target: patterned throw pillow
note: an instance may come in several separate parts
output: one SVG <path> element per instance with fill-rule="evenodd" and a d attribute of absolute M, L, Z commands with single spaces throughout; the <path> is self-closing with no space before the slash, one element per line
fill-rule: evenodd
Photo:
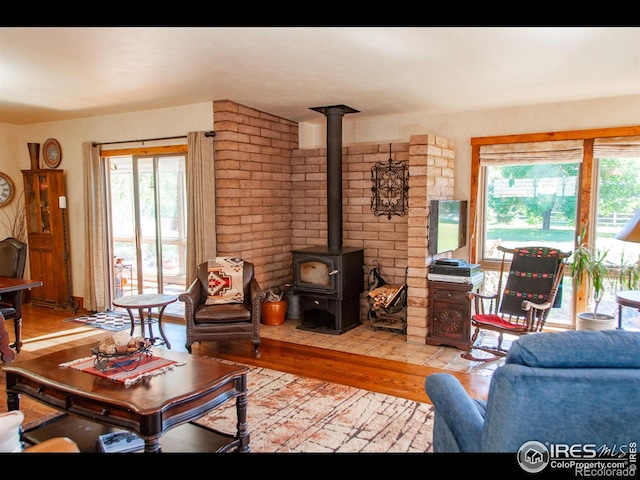
<path fill-rule="evenodd" d="M 208 305 L 230 303 L 244 303 L 243 272 L 244 262 L 242 258 L 236 258 L 216 257 L 208 260 L 208 296 L 205 303 Z"/>

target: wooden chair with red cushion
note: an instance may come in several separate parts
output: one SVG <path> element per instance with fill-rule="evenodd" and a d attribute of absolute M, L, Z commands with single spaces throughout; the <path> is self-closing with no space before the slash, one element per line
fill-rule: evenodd
<path fill-rule="evenodd" d="M 474 313 L 471 319 L 471 324 L 475 329 L 471 339 L 468 351 L 461 354 L 463 358 L 478 361 L 490 361 L 505 356 L 508 350 L 501 345 L 505 334 L 518 336 L 542 331 L 547 318 L 556 299 L 567 260 L 570 254 L 554 248 L 541 246 L 508 248 L 500 246 L 497 249 L 503 253 L 496 294 L 491 295 L 475 292 L 469 294 L 473 301 Z M 482 329 L 498 333 L 497 345 L 484 345 L 480 336 Z M 510 257 L 511 258 L 504 290 L 502 290 L 503 277 Z M 482 356 L 478 357 L 473 354 L 474 349 L 490 353 L 490 357 Z"/>

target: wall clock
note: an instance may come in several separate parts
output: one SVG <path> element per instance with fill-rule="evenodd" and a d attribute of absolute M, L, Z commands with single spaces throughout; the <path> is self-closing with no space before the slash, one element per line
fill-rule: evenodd
<path fill-rule="evenodd" d="M 49 138 L 44 142 L 43 147 L 43 159 L 46 165 L 50 168 L 56 168 L 60 164 L 62 156 L 61 149 L 59 144 L 54 138 Z"/>
<path fill-rule="evenodd" d="M 0 207 L 2 207 L 9 204 L 13 198 L 15 193 L 15 186 L 13 182 L 9 176 L 1 172 L 0 173 Z"/>

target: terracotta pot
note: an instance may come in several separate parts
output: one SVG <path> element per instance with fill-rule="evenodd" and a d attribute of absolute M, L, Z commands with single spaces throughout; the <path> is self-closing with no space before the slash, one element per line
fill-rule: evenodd
<path fill-rule="evenodd" d="M 279 301 L 273 302 L 263 302 L 261 309 L 262 319 L 262 323 L 266 325 L 282 325 L 285 321 L 287 310 L 287 299 Z"/>

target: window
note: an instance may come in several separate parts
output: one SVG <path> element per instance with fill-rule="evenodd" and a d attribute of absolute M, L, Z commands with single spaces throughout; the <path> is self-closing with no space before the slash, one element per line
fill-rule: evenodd
<path fill-rule="evenodd" d="M 616 259 L 622 252 L 636 260 L 640 251 L 640 245 L 626 243 L 612 239 L 625 222 L 640 206 L 637 189 L 640 179 L 640 155 L 633 157 L 633 152 L 640 152 L 640 127 L 618 128 L 479 138 L 472 139 L 472 185 L 470 195 L 470 258 L 472 262 L 481 263 L 485 272 L 485 288 L 490 292 L 499 263 L 494 250 L 497 245 L 553 245 L 570 252 L 581 239 L 581 232 L 587 226 L 594 226 L 587 230 L 599 247 L 610 247 Z M 565 327 L 573 325 L 573 312 L 585 310 L 589 299 L 587 286 L 575 292 L 567 268 L 562 290 L 562 307 L 552 310 L 547 324 Z M 610 299 L 615 309 L 615 301 Z"/>
<path fill-rule="evenodd" d="M 625 152 L 601 151 L 597 148 L 597 139 L 594 148 L 594 158 L 599 180 L 593 222 L 594 228 L 593 237 L 597 248 L 607 252 L 607 260 L 622 268 L 640 262 L 640 244 L 618 240 L 614 238 L 640 207 L 640 193 L 638 189 L 640 182 L 640 151 L 631 152 L 628 157 Z M 627 329 L 640 329 L 640 313 L 636 310 L 625 307 L 622 311 L 622 319 L 623 327 Z M 615 292 L 608 288 L 601 303 L 600 312 L 610 314 L 617 314 L 618 305 L 615 301 Z M 621 287 L 625 289 L 630 287 Z"/>
<path fill-rule="evenodd" d="M 486 187 L 483 199 L 483 206 L 485 214 L 482 219 L 483 225 L 482 259 L 495 258 L 496 246 L 501 245 L 510 247 L 531 245 L 554 246 L 569 252 L 573 247 L 576 221 L 579 163 L 567 163 L 565 164 L 536 164 L 505 166 L 488 166 L 483 169 Z"/>

